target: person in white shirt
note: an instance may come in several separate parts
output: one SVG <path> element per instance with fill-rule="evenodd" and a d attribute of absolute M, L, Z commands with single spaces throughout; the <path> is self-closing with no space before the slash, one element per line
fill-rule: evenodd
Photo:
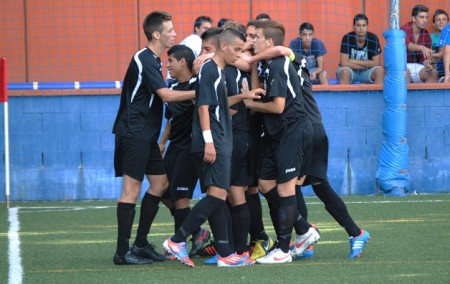
<path fill-rule="evenodd" d="M 203 32 L 212 27 L 213 19 L 208 16 L 200 16 L 195 20 L 193 33 L 181 41 L 180 44 L 186 45 L 187 46 L 193 50 L 195 57 L 196 57 L 200 54 L 201 50 L 202 41 L 200 36 Z"/>

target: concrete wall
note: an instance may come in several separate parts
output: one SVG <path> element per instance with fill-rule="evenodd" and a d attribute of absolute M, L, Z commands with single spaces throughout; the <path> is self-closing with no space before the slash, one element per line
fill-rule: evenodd
<path fill-rule="evenodd" d="M 119 95 L 66 95 L 62 96 L 17 96 L 9 98 L 11 193 L 11 201 L 40 200 L 109 199 L 117 199 L 121 190 L 121 178 L 114 178 L 113 163 L 114 137 L 111 130 L 119 102 Z M 329 178 L 332 185 L 339 194 L 344 195 L 353 194 L 364 195 L 376 193 L 375 172 L 377 168 L 379 148 L 383 139 L 381 125 L 384 104 L 381 91 L 365 91 L 316 91 L 315 95 L 323 113 L 325 127 L 329 136 L 330 144 L 329 167 Z M 420 192 L 435 192 L 450 191 L 450 90 L 410 90 L 408 94 L 408 144 L 410 148 L 410 190 Z M 0 201 L 5 201 L 4 123 L 2 106 L 0 112 L 0 152 L 3 158 L 0 162 Z M 313 193 L 310 188 L 306 188 L 306 195 Z"/>

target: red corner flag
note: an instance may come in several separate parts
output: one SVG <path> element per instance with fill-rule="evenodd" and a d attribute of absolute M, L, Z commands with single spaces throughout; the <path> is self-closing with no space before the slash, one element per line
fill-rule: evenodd
<path fill-rule="evenodd" d="M 7 81 L 6 62 L 6 58 L 0 58 L 0 102 L 6 102 L 8 101 L 7 90 Z"/>

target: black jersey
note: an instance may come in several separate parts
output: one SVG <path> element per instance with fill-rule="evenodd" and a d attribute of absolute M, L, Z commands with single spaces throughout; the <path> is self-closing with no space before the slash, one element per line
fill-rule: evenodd
<path fill-rule="evenodd" d="M 295 60 L 292 62 L 300 78 L 302 89 L 302 93 L 304 98 L 305 108 L 309 119 L 312 124 L 322 123 L 322 119 L 320 111 L 316 101 L 313 95 L 312 89 L 312 85 L 310 79 L 310 75 L 308 67 L 306 58 L 300 53 L 294 52 L 295 56 Z"/>
<path fill-rule="evenodd" d="M 241 93 L 243 79 L 246 78 L 248 83 L 250 83 L 250 77 L 248 73 L 244 72 L 233 66 L 226 66 L 224 69 L 227 85 L 228 97 L 233 96 Z M 233 130 L 239 130 L 250 131 L 250 109 L 247 109 L 244 102 L 240 102 L 230 107 L 238 112 L 232 116 L 232 126 Z M 251 89 L 250 85 L 248 89 Z"/>
<path fill-rule="evenodd" d="M 287 57 L 278 57 L 269 61 L 267 65 L 262 62 L 261 61 L 258 67 L 258 75 L 266 91 L 266 95 L 261 97 L 262 102 L 270 102 L 276 97 L 284 97 L 286 101 L 284 110 L 281 114 L 263 113 L 264 132 L 271 137 L 276 139 L 281 136 L 285 128 L 297 123 L 306 118 L 307 115 L 305 111 L 304 100 L 301 92 L 300 79 L 293 65 Z"/>
<path fill-rule="evenodd" d="M 123 82 L 119 109 L 114 123 L 113 130 L 114 134 L 151 142 L 157 142 L 160 133 L 163 113 L 163 103 L 156 91 L 167 86 L 162 76 L 162 66 L 161 61 L 148 47 L 136 52 L 130 63 Z"/>
<path fill-rule="evenodd" d="M 196 89 L 195 108 L 192 129 L 192 144 L 191 153 L 198 153 L 204 151 L 204 141 L 199 119 L 198 108 L 200 106 L 209 105 L 210 128 L 212 133 L 216 153 L 232 157 L 232 126 L 227 97 L 227 89 L 225 75 L 222 69 L 212 60 L 207 60 L 202 66 L 198 78 L 199 81 Z"/>
<path fill-rule="evenodd" d="M 171 127 L 170 129 L 170 133 L 168 138 L 172 144 L 180 148 L 189 148 L 191 144 L 192 123 L 194 110 L 194 102 L 191 100 L 185 100 L 187 101 L 174 102 L 166 104 L 166 109 L 165 116 L 167 120 Z M 169 88 L 175 90 L 187 91 L 190 90 L 195 90 L 197 83 L 197 78 L 193 77 L 188 81 L 181 83 L 175 80 L 169 82 Z"/>

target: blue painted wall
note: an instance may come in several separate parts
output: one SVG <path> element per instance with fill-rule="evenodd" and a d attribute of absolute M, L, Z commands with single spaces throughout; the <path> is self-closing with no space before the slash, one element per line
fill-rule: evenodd
<path fill-rule="evenodd" d="M 121 189 L 121 178 L 114 178 L 113 163 L 114 137 L 111 130 L 119 102 L 119 95 L 92 95 L 94 96 L 10 97 L 9 104 L 11 201 L 44 200 L 118 199 Z M 381 91 L 325 91 L 314 93 L 321 108 L 325 127 L 330 139 L 329 174 L 330 183 L 340 195 L 356 194 L 360 195 L 375 194 L 377 190 L 375 175 L 378 160 L 379 148 L 383 139 L 381 125 L 384 104 Z M 435 192 L 450 191 L 450 90 L 409 90 L 408 95 L 408 142 L 410 150 L 410 190 L 420 192 Z M 0 109 L 0 152 L 4 158 L 0 161 L 0 202 L 5 200 L 4 128 L 3 104 Z M 308 186 L 305 191 L 306 195 L 313 194 Z"/>

